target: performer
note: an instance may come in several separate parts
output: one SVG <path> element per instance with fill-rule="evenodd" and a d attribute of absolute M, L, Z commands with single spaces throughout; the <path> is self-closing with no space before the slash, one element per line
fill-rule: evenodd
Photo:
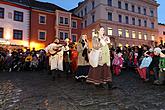
<path fill-rule="evenodd" d="M 52 43 L 45 48 L 46 53 L 50 54 L 49 55 L 49 63 L 52 74 L 53 81 L 54 79 L 55 81 L 55 77 L 57 70 L 59 70 L 63 71 L 63 55 L 62 46 L 63 45 L 59 44 L 59 40 L 60 39 L 56 38 L 53 43 Z"/>
<path fill-rule="evenodd" d="M 78 68 L 77 68 L 75 77 L 77 80 L 81 80 L 82 81 L 86 79 L 88 74 L 89 69 L 89 65 L 88 61 L 89 63 L 88 54 L 88 42 L 87 37 L 86 35 L 82 35 L 79 40 L 78 45 L 77 43 L 78 58 Z"/>
<path fill-rule="evenodd" d="M 110 43 L 110 41 L 109 37 L 105 36 L 104 34 L 105 32 L 103 27 L 100 27 L 99 32 L 98 30 L 98 35 L 93 37 L 92 41 L 93 41 L 92 43 L 93 47 L 91 53 L 89 55 L 89 61 L 91 62 L 90 65 L 91 63 L 91 68 L 90 68 L 87 80 L 87 82 L 95 84 L 98 88 L 99 85 L 99 87 L 103 87 L 103 84 L 107 84 L 109 89 L 113 88 L 112 87 L 112 76 L 110 70 L 110 55 L 108 43 Z M 92 63 L 93 61 L 93 65 Z"/>
<path fill-rule="evenodd" d="M 72 72 L 71 71 L 71 51 L 69 46 L 70 42 L 69 38 L 67 38 L 65 39 L 66 45 L 64 47 L 64 70 L 67 76 L 67 79 Z"/>

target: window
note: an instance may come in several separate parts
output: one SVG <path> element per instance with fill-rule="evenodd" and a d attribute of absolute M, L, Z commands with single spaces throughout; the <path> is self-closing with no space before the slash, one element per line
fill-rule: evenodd
<path fill-rule="evenodd" d="M 65 35 L 65 39 L 68 38 L 69 38 L 68 33 L 63 34 Z"/>
<path fill-rule="evenodd" d="M 77 28 L 77 22 L 76 21 L 72 21 L 72 26 L 73 28 Z"/>
<path fill-rule="evenodd" d="M 143 33 L 139 32 L 139 39 L 142 39 L 142 34 Z"/>
<path fill-rule="evenodd" d="M 144 34 L 144 39 L 147 40 L 147 34 Z"/>
<path fill-rule="evenodd" d="M 69 38 L 69 34 L 66 32 L 60 32 L 60 40 L 65 40 L 63 39 Z"/>
<path fill-rule="evenodd" d="M 63 24 L 63 17 L 60 17 L 60 24 Z"/>
<path fill-rule="evenodd" d="M 128 10 L 128 3 L 125 3 L 125 10 Z"/>
<path fill-rule="evenodd" d="M 0 8 L 0 18 L 4 18 L 4 8 Z"/>
<path fill-rule="evenodd" d="M 135 25 L 135 18 L 132 18 L 132 25 Z"/>
<path fill-rule="evenodd" d="M 46 15 L 39 15 L 39 24 L 46 24 Z"/>
<path fill-rule="evenodd" d="M 138 19 L 138 23 L 140 27 L 141 25 L 141 19 Z"/>
<path fill-rule="evenodd" d="M 154 29 L 154 23 L 152 21 L 151 25 L 151 29 Z"/>
<path fill-rule="evenodd" d="M 60 40 L 64 40 L 63 36 L 64 36 L 62 31 L 61 33 L 60 31 Z"/>
<path fill-rule="evenodd" d="M 87 13 L 87 5 L 85 8 L 85 16 Z"/>
<path fill-rule="evenodd" d="M 129 30 L 125 30 L 126 37 L 129 38 Z"/>
<path fill-rule="evenodd" d="M 65 18 L 65 24 L 68 24 L 68 18 Z"/>
<path fill-rule="evenodd" d="M 163 35 L 165 35 L 165 31 L 163 31 Z"/>
<path fill-rule="evenodd" d="M 44 40 L 45 42 L 46 38 L 46 31 L 39 30 L 39 34 L 38 39 L 40 40 Z"/>
<path fill-rule="evenodd" d="M 93 1 L 92 1 L 92 8 L 93 10 L 95 6 L 95 2 Z"/>
<path fill-rule="evenodd" d="M 23 31 L 22 30 L 18 30 L 14 29 L 13 32 L 13 39 L 20 40 L 22 40 L 23 36 Z"/>
<path fill-rule="evenodd" d="M 3 38 L 3 34 L 4 30 L 3 28 L 0 28 L 0 38 Z"/>
<path fill-rule="evenodd" d="M 121 1 L 118 1 L 118 8 L 122 9 L 121 8 Z"/>
<path fill-rule="evenodd" d="M 83 10 L 81 10 L 81 17 L 83 17 Z"/>
<path fill-rule="evenodd" d="M 154 11 L 152 10 L 150 10 L 150 16 L 153 17 L 154 15 Z"/>
<path fill-rule="evenodd" d="M 118 35 L 121 36 L 122 36 L 122 29 L 118 29 Z"/>
<path fill-rule="evenodd" d="M 72 35 L 72 42 L 76 42 L 77 40 L 77 39 L 76 35 Z"/>
<path fill-rule="evenodd" d="M 151 37 L 152 42 L 153 41 L 155 40 L 155 36 L 153 34 Z"/>
<path fill-rule="evenodd" d="M 144 20 L 144 27 L 147 27 L 147 22 L 148 21 Z"/>
<path fill-rule="evenodd" d="M 14 12 L 14 20 L 17 21 L 23 22 L 23 12 L 15 11 Z"/>
<path fill-rule="evenodd" d="M 108 20 L 112 21 L 112 13 L 110 12 L 108 12 Z"/>
<path fill-rule="evenodd" d="M 85 27 L 87 27 L 87 20 L 85 20 Z"/>
<path fill-rule="evenodd" d="M 141 9 L 142 8 L 138 7 L 138 13 L 141 14 Z"/>
<path fill-rule="evenodd" d="M 95 21 L 95 15 L 92 15 L 92 23 L 96 22 Z"/>
<path fill-rule="evenodd" d="M 144 8 L 144 15 L 146 15 L 146 8 Z"/>
<path fill-rule="evenodd" d="M 122 23 L 122 15 L 118 15 L 119 22 Z"/>
<path fill-rule="evenodd" d="M 81 23 L 81 27 L 83 30 L 83 23 Z"/>
<path fill-rule="evenodd" d="M 136 38 L 136 34 L 135 31 L 132 31 L 132 38 Z"/>
<path fill-rule="evenodd" d="M 108 6 L 112 6 L 112 0 L 107 0 L 107 2 Z"/>
<path fill-rule="evenodd" d="M 113 29 L 112 28 L 108 28 L 108 35 L 111 35 L 111 37 L 113 33 Z"/>
<path fill-rule="evenodd" d="M 128 16 L 125 16 L 126 24 L 129 24 L 129 20 Z"/>
<path fill-rule="evenodd" d="M 136 6 L 132 5 L 132 12 L 135 12 L 135 7 Z"/>

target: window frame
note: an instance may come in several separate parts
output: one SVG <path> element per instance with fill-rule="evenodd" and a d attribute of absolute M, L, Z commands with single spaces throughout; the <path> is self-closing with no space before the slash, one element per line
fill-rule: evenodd
<path fill-rule="evenodd" d="M 5 8 L 1 7 L 0 8 L 0 13 L 3 13 L 2 14 L 2 16 L 0 16 L 1 19 L 4 19 L 5 15 Z M 2 10 L 1 11 L 1 9 L 2 9 Z M 0 14 L 0 15 L 1 15 L 1 14 Z"/>
<path fill-rule="evenodd" d="M 47 31 L 45 30 L 38 30 L 38 40 L 41 41 L 46 41 Z M 45 39 L 41 39 L 40 34 L 40 32 L 44 32 L 45 34 Z"/>
<path fill-rule="evenodd" d="M 46 15 L 40 14 L 39 15 L 39 24 L 47 24 L 46 23 L 47 19 Z M 43 23 L 41 21 L 41 17 L 45 17 L 45 22 Z"/>
<path fill-rule="evenodd" d="M 14 21 L 16 21 L 23 22 L 24 20 L 24 12 L 14 10 L 14 19 L 13 17 Z M 22 19 L 17 19 L 17 15 L 18 17 L 18 18 L 22 17 L 20 18 Z"/>
<path fill-rule="evenodd" d="M 13 29 L 13 39 L 16 40 L 23 40 L 23 30 L 15 29 Z M 19 32 L 21 32 L 21 35 L 20 39 L 18 36 L 17 37 L 14 35 L 19 34 L 20 34 Z M 18 33 L 15 33 L 16 32 Z"/>

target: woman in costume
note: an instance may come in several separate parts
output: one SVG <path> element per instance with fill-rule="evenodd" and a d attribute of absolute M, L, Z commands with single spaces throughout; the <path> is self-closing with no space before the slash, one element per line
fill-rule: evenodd
<path fill-rule="evenodd" d="M 77 80 L 81 80 L 82 81 L 86 79 L 88 74 L 89 69 L 89 65 L 88 61 L 89 63 L 88 56 L 88 43 L 87 36 L 86 35 L 82 35 L 80 39 L 79 40 L 78 45 L 77 43 L 78 58 L 78 68 L 77 68 L 75 77 Z"/>
<path fill-rule="evenodd" d="M 111 89 L 112 85 L 112 76 L 110 70 L 110 52 L 108 44 L 110 43 L 110 41 L 109 37 L 108 37 L 104 35 L 105 31 L 103 27 L 100 27 L 99 32 L 98 30 L 98 35 L 93 37 L 92 41 L 92 45 L 93 47 L 91 53 L 89 55 L 89 59 L 91 66 L 91 68 L 90 68 L 87 80 L 88 83 L 92 83 L 97 86 L 103 87 L 104 84 L 108 85 L 108 88 Z"/>

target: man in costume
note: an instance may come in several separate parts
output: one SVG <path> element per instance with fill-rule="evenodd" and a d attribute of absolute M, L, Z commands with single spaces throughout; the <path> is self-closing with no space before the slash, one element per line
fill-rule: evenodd
<path fill-rule="evenodd" d="M 60 44 L 58 43 L 60 42 L 58 38 L 56 38 L 53 43 L 52 43 L 45 48 L 46 53 L 50 54 L 49 55 L 49 61 L 50 69 L 52 73 L 52 77 L 54 81 L 55 79 L 55 77 L 58 70 L 63 71 L 63 54 L 62 47 L 64 47 Z"/>

